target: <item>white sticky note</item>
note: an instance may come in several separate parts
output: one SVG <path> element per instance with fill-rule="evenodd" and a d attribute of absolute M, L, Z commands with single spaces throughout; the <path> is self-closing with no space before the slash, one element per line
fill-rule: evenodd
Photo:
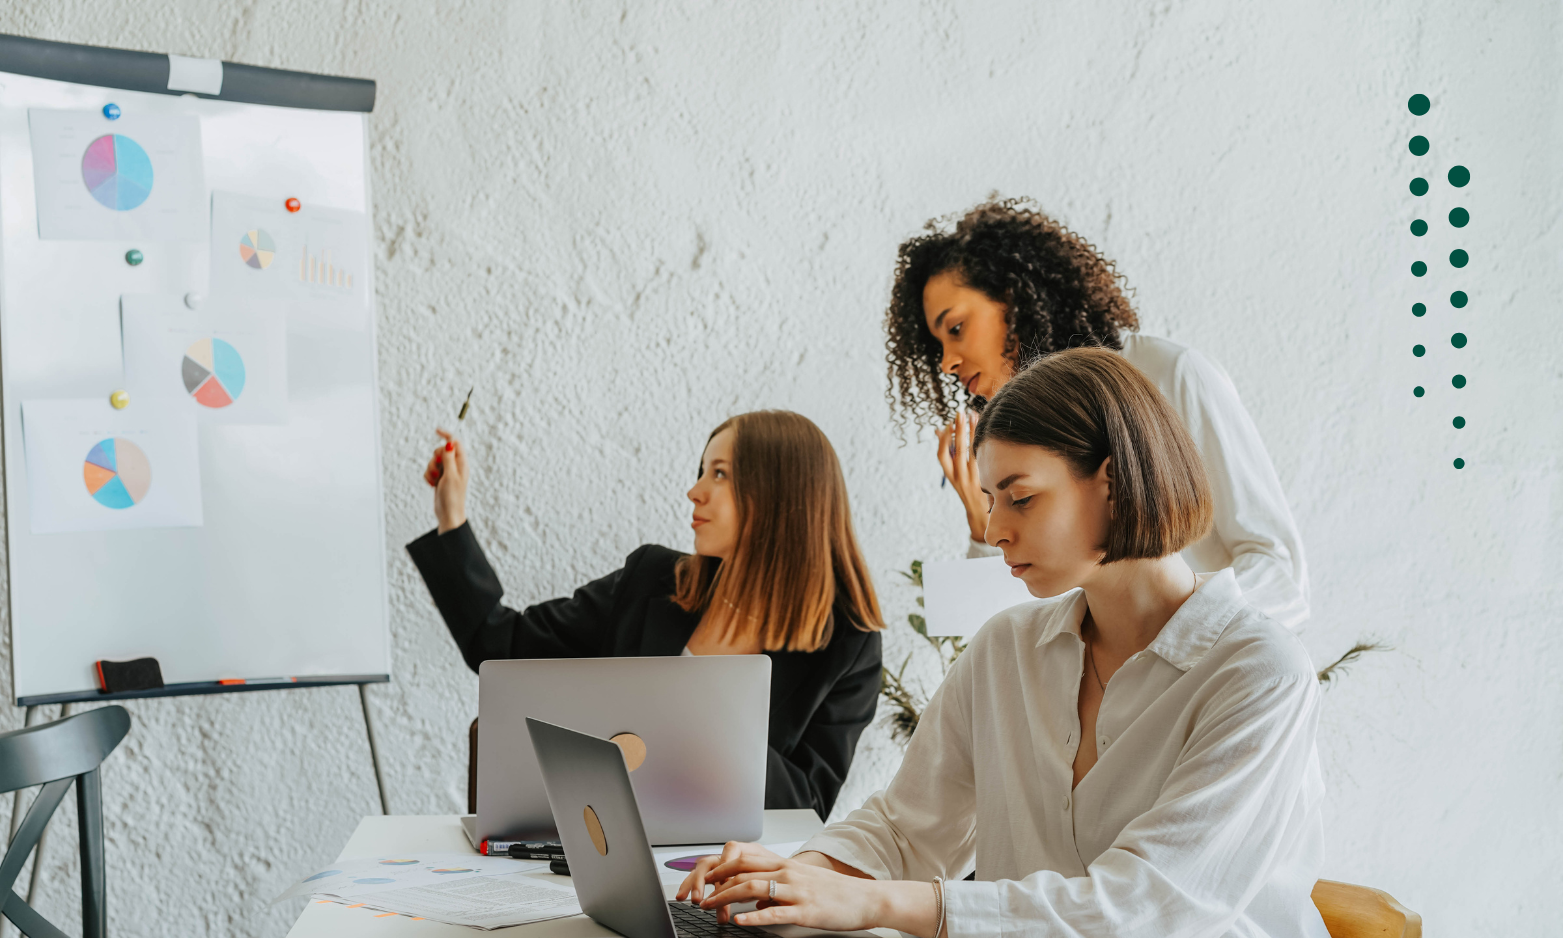
<path fill-rule="evenodd" d="M 925 562 L 922 569 L 926 623 L 929 635 L 971 636 L 992 616 L 1010 607 L 1035 600 L 1022 580 L 1011 575 L 1010 569 L 1001 556 L 971 559 Z"/>
<path fill-rule="evenodd" d="M 171 91 L 190 92 L 213 95 L 220 95 L 223 81 L 223 63 L 219 60 L 169 54 L 169 75 L 167 87 Z"/>

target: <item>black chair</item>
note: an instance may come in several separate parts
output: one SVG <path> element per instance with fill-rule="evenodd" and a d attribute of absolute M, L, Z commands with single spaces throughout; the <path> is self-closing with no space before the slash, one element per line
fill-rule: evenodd
<path fill-rule="evenodd" d="M 39 915 L 12 888 L 26 860 L 39 841 L 48 822 L 72 782 L 76 782 L 82 875 L 82 938 L 103 938 L 106 934 L 105 889 L 105 863 L 99 766 L 129 732 L 130 718 L 125 708 L 112 704 L 49 723 L 0 734 L 0 794 L 38 785 L 42 786 L 0 862 L 0 894 L 5 898 L 0 910 L 27 938 L 67 938 L 66 934 Z"/>

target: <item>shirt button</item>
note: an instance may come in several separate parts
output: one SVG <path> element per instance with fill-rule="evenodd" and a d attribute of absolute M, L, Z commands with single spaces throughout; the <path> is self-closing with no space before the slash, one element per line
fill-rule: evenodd
<path fill-rule="evenodd" d="M 1105 735 L 1100 736 L 1098 741 L 1101 748 L 1105 749 L 1109 745 L 1110 741 L 1109 737 Z"/>
<path fill-rule="evenodd" d="M 1063 807 L 1066 812 L 1071 809 L 1071 799 L 1068 795 L 1064 798 Z"/>

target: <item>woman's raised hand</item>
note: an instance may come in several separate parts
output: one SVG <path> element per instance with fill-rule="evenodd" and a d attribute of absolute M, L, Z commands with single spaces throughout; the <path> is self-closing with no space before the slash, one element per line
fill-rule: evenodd
<path fill-rule="evenodd" d="M 938 434 L 938 459 L 946 477 L 960 498 L 965 508 L 971 539 L 984 542 L 988 515 L 988 497 L 981 491 L 971 445 L 977 415 L 964 410 Z"/>
<path fill-rule="evenodd" d="M 424 474 L 424 480 L 435 489 L 434 504 L 439 533 L 443 534 L 466 523 L 465 500 L 468 478 L 468 469 L 464 447 L 452 434 L 442 429 L 436 429 L 443 442 L 436 447 Z"/>
<path fill-rule="evenodd" d="M 703 857 L 678 889 L 677 898 L 699 903 L 704 908 L 717 910 L 719 922 L 733 921 L 742 926 L 760 926 L 788 923 L 835 931 L 849 931 L 877 926 L 886 903 L 885 885 L 824 868 L 831 861 L 819 854 L 807 853 L 800 858 L 785 859 L 758 844 L 729 842 L 720 856 Z M 730 903 L 757 902 L 756 910 L 734 916 L 726 909 Z M 704 895 L 707 883 L 712 887 L 710 895 Z"/>

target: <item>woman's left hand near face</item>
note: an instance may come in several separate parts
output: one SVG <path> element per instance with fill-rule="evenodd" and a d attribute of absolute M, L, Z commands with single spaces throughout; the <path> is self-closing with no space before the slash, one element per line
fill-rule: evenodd
<path fill-rule="evenodd" d="M 744 852 L 715 866 L 705 877 L 715 890 L 700 903 L 703 908 L 719 910 L 719 920 L 727 920 L 726 906 L 732 903 L 758 902 L 757 910 L 731 917 L 739 926 L 763 926 L 788 923 L 832 931 L 849 931 L 875 927 L 882 912 L 881 883 L 839 873 L 800 861 L 754 852 Z M 776 882 L 774 901 L 771 897 L 771 882 Z"/>

